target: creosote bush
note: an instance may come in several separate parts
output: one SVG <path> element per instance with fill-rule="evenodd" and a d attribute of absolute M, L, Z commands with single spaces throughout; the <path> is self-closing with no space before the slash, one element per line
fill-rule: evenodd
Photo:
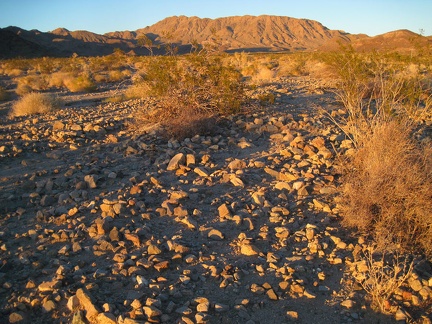
<path fill-rule="evenodd" d="M 160 122 L 169 129 L 174 137 L 181 137 L 194 131 L 198 131 L 200 123 L 205 124 L 215 115 L 235 113 L 239 111 L 244 100 L 244 91 L 240 73 L 230 65 L 223 64 L 220 57 L 207 55 L 192 54 L 181 57 L 173 56 L 153 57 L 145 71 L 143 78 L 129 90 L 128 94 L 140 97 L 154 97 L 157 101 L 157 109 L 145 114 L 143 117 L 152 121 Z M 189 126 L 190 130 L 186 130 Z"/>
<path fill-rule="evenodd" d="M 62 106 L 62 102 L 60 99 L 48 94 L 32 92 L 25 95 L 13 105 L 10 115 L 12 117 L 29 115 L 45 113 L 54 111 Z"/>

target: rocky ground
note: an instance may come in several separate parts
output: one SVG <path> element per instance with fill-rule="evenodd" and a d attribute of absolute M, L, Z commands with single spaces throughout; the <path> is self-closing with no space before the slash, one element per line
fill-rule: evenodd
<path fill-rule="evenodd" d="M 4 114 L 12 103 L 1 104 L 3 115 L 0 124 L 0 259 L 0 323 L 200 323 L 391 323 L 397 320 L 429 323 L 431 315 L 423 310 L 431 301 L 432 271 L 425 262 L 419 263 L 413 276 L 405 286 L 399 289 L 390 304 L 388 316 L 377 314 L 370 309 L 365 292 L 353 278 L 367 270 L 360 251 L 368 244 L 363 237 L 358 238 L 342 229 L 339 222 L 336 196 L 340 171 L 340 158 L 353 153 L 352 144 L 320 109 L 337 115 L 343 111 L 333 95 L 308 78 L 289 79 L 255 90 L 255 94 L 269 91 L 276 95 L 276 104 L 252 108 L 246 113 L 230 117 L 223 121 L 214 136 L 198 136 L 182 141 L 168 141 L 157 135 L 155 128 L 142 125 L 139 129 L 128 126 L 140 109 L 145 109 L 147 103 L 138 100 L 121 103 L 102 103 L 99 96 L 70 97 L 67 107 L 53 114 L 7 119 Z"/>

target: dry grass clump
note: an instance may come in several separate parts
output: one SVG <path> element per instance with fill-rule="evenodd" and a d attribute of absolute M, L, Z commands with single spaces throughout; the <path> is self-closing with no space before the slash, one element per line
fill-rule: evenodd
<path fill-rule="evenodd" d="M 376 253 L 375 247 L 371 246 L 365 251 L 361 257 L 367 269 L 362 275 L 356 277 L 356 279 L 367 293 L 370 296 L 372 308 L 383 313 L 391 313 L 391 304 L 390 300 L 398 288 L 402 286 L 409 278 L 412 275 L 414 263 L 412 259 L 406 256 L 401 256 L 400 253 L 389 254 L 385 253 Z"/>
<path fill-rule="evenodd" d="M 10 115 L 12 117 L 30 115 L 51 112 L 55 110 L 60 108 L 62 104 L 61 100 L 51 95 L 41 93 L 33 92 L 25 95 L 13 105 Z"/>
<path fill-rule="evenodd" d="M 269 67 L 270 66 L 264 65 L 259 67 L 251 77 L 250 82 L 254 84 L 263 84 L 268 83 L 274 80 L 276 77 L 278 73 L 277 69 Z"/>
<path fill-rule="evenodd" d="M 79 75 L 79 76 L 72 78 L 68 78 L 64 80 L 64 84 L 69 91 L 74 92 L 93 92 L 97 89 L 96 85 L 92 79 L 87 75 Z"/>
<path fill-rule="evenodd" d="M 33 90 L 30 85 L 24 84 L 18 84 L 16 89 L 15 91 L 17 95 L 22 96 L 29 93 L 33 92 Z"/>
<path fill-rule="evenodd" d="M 12 77 L 17 77 L 22 75 L 26 72 L 22 70 L 17 68 L 13 68 L 11 69 L 6 69 L 4 72 L 7 76 Z"/>
<path fill-rule="evenodd" d="M 67 72 L 55 72 L 51 74 L 50 75 L 48 79 L 48 86 L 50 87 L 61 88 L 65 86 L 66 80 L 70 80 L 73 79 L 73 75 L 71 73 Z"/>
<path fill-rule="evenodd" d="M 431 147 L 418 145 L 411 137 L 411 130 L 408 124 L 395 120 L 374 122 L 361 137 L 357 137 L 358 149 L 349 166 L 350 170 L 343 178 L 343 224 L 351 227 L 355 227 L 370 234 L 382 249 L 398 249 L 408 252 L 412 252 L 420 250 L 428 256 L 432 258 L 432 151 Z"/>
<path fill-rule="evenodd" d="M 35 91 L 39 91 L 48 89 L 49 85 L 47 79 L 44 75 L 36 74 L 32 74 L 34 75 L 29 75 L 19 78 L 15 79 L 17 80 L 17 88 L 16 93 L 19 95 L 23 95 L 27 93 Z"/>
<path fill-rule="evenodd" d="M 117 82 L 125 79 L 127 76 L 119 70 L 113 70 L 108 72 L 108 78 L 109 82 Z"/>

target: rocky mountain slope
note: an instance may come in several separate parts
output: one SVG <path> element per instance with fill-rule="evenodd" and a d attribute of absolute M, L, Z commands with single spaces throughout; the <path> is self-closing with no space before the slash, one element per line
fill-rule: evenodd
<path fill-rule="evenodd" d="M 47 33 L 36 30 L 27 31 L 17 27 L 9 27 L 0 29 L 0 58 L 54 56 L 69 56 L 75 53 L 86 56 L 105 55 L 112 53 L 116 47 L 124 51 L 145 55 L 149 51 L 138 44 L 138 40 L 143 34 L 153 40 L 154 44 L 163 46 L 168 41 L 180 46 L 180 53 L 189 51 L 191 42 L 196 41 L 203 46 L 216 42 L 221 50 L 236 51 L 306 51 L 335 49 L 340 43 L 352 45 L 363 50 L 377 49 L 394 50 L 409 52 L 417 48 L 430 46 L 432 42 L 431 37 L 424 37 L 408 31 L 393 32 L 374 37 L 370 37 L 363 34 L 354 35 L 337 30 L 330 30 L 317 21 L 306 19 L 299 19 L 281 16 L 237 16 L 214 19 L 180 16 L 169 17 L 153 25 L 134 31 L 120 31 L 112 32 L 101 35 L 86 31 L 70 31 L 62 27 Z"/>
<path fill-rule="evenodd" d="M 216 38 L 225 49 L 234 50 L 238 49 L 259 50 L 310 50 L 315 49 L 328 42 L 333 41 L 350 42 L 349 34 L 339 31 L 330 30 L 316 21 L 305 19 L 298 19 L 287 17 L 262 15 L 264 16 L 239 16 L 216 19 L 203 19 L 196 17 L 186 17 L 184 16 L 167 18 L 149 27 L 137 30 L 138 33 L 162 35 L 161 40 L 166 42 L 166 37 L 163 37 L 163 31 L 173 32 L 173 39 L 182 44 L 190 44 L 194 39 L 202 44 Z"/>

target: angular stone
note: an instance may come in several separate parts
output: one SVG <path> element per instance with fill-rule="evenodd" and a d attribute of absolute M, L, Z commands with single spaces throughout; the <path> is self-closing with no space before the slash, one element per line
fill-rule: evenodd
<path fill-rule="evenodd" d="M 218 211 L 219 217 L 223 219 L 224 218 L 230 218 L 231 216 L 231 212 L 226 204 L 223 204 L 218 207 Z"/>
<path fill-rule="evenodd" d="M 244 160 L 235 159 L 228 164 L 228 168 L 232 170 L 240 170 L 246 168 L 246 162 L 242 161 Z"/>
<path fill-rule="evenodd" d="M 324 147 L 323 147 L 319 150 L 318 154 L 322 155 L 325 159 L 330 159 L 333 155 L 333 153 L 328 149 Z"/>
<path fill-rule="evenodd" d="M 239 187 L 244 187 L 244 182 L 237 176 L 233 174 L 231 175 L 230 176 L 230 181 L 234 186 Z"/>
<path fill-rule="evenodd" d="M 87 322 L 84 317 L 82 311 L 78 311 L 76 312 L 75 312 L 72 319 L 72 323 L 70 324 L 87 324 Z"/>
<path fill-rule="evenodd" d="M 23 312 L 17 311 L 19 312 L 14 312 L 9 315 L 9 323 L 22 323 L 26 321 L 26 316 Z"/>
<path fill-rule="evenodd" d="M 264 203 L 265 199 L 264 192 L 260 191 L 257 191 L 252 194 L 252 199 L 254 203 L 260 206 L 262 206 Z"/>
<path fill-rule="evenodd" d="M 183 191 L 175 191 L 171 193 L 170 198 L 176 200 L 178 200 L 183 199 L 188 197 L 190 195 L 187 192 Z"/>
<path fill-rule="evenodd" d="M 349 299 L 348 299 L 346 300 L 345 300 L 341 302 L 341 306 L 342 306 L 349 309 L 353 308 L 355 306 L 355 302 L 353 300 Z"/>
<path fill-rule="evenodd" d="M 229 306 L 224 304 L 219 303 L 215 303 L 214 306 L 214 310 L 218 313 L 226 312 L 229 311 Z"/>
<path fill-rule="evenodd" d="M 275 184 L 275 189 L 280 190 L 284 190 L 284 189 L 288 191 L 292 190 L 291 189 L 291 187 L 288 182 L 280 181 Z"/>
<path fill-rule="evenodd" d="M 241 254 L 248 256 L 253 256 L 259 254 L 260 252 L 258 248 L 250 244 L 244 244 L 242 245 L 241 246 Z"/>
<path fill-rule="evenodd" d="M 272 300 L 278 300 L 278 296 L 277 295 L 273 289 L 268 289 L 266 293 L 269 299 Z"/>
<path fill-rule="evenodd" d="M 395 316 L 395 320 L 398 321 L 405 321 L 412 316 L 408 316 L 406 312 L 402 309 L 400 308 L 396 311 Z"/>
<path fill-rule="evenodd" d="M 53 124 L 52 129 L 55 130 L 63 130 L 65 128 L 65 124 L 60 121 L 55 121 Z"/>
<path fill-rule="evenodd" d="M 207 300 L 206 302 L 199 303 L 197 306 L 197 312 L 201 312 L 206 313 L 209 311 L 210 307 L 210 304 Z"/>
<path fill-rule="evenodd" d="M 194 167 L 194 172 L 200 176 L 203 177 L 208 177 L 209 175 L 209 174 L 204 168 L 200 167 L 196 167 L 195 169 Z"/>
<path fill-rule="evenodd" d="M 190 167 L 191 166 L 195 165 L 196 164 L 196 160 L 194 155 L 192 154 L 187 154 L 186 157 L 186 166 Z"/>
<path fill-rule="evenodd" d="M 179 169 L 180 165 L 184 165 L 186 161 L 186 158 L 184 154 L 182 153 L 178 153 L 171 159 L 167 167 L 168 172 L 169 171 L 173 171 Z"/>
<path fill-rule="evenodd" d="M 98 314 L 97 319 L 97 323 L 111 324 L 115 324 L 117 323 L 116 318 L 112 313 L 104 312 L 106 313 L 102 313 Z"/>
<path fill-rule="evenodd" d="M 67 308 L 72 312 L 73 312 L 79 307 L 80 303 L 80 302 L 77 296 L 75 294 L 68 299 L 67 306 Z"/>
<path fill-rule="evenodd" d="M 223 240 L 224 238 L 224 236 L 222 232 L 216 229 L 212 229 L 208 234 L 208 238 L 210 238 L 214 240 Z"/>
<path fill-rule="evenodd" d="M 140 242 L 139 236 L 137 234 L 125 233 L 124 235 L 125 239 L 126 239 L 132 242 L 135 246 L 140 247 L 141 243 Z"/>
<path fill-rule="evenodd" d="M 318 149 L 323 148 L 321 147 L 325 147 L 325 141 L 323 137 L 315 137 L 310 143 L 315 147 Z"/>
<path fill-rule="evenodd" d="M 162 313 L 159 309 L 154 306 L 150 306 L 152 305 L 148 306 L 144 306 L 143 308 L 144 312 L 149 319 L 152 318 L 157 317 L 162 315 Z"/>
<path fill-rule="evenodd" d="M 147 251 L 149 255 L 157 255 L 162 253 L 162 250 L 158 247 L 156 245 L 150 244 L 148 247 Z"/>
<path fill-rule="evenodd" d="M 176 219 L 176 221 L 178 221 L 184 224 L 190 229 L 194 230 L 198 227 L 198 223 L 191 217 L 190 216 L 186 216 L 186 217 L 179 218 L 178 216 Z"/>
<path fill-rule="evenodd" d="M 45 282 L 41 283 L 38 287 L 39 291 L 44 292 L 52 291 L 61 287 L 62 284 L 61 281 L 57 280 L 51 280 L 53 281 Z"/>
<path fill-rule="evenodd" d="M 421 281 L 417 279 L 412 279 L 408 281 L 411 288 L 412 289 L 415 291 L 420 291 L 422 288 L 423 287 Z"/>
<path fill-rule="evenodd" d="M 80 302 L 81 306 L 85 309 L 86 313 L 86 317 L 90 320 L 95 317 L 101 312 L 97 306 L 95 305 L 93 297 L 91 295 L 86 289 L 81 288 L 76 291 L 76 295 Z"/>
<path fill-rule="evenodd" d="M 90 189 L 94 189 L 97 188 L 97 183 L 96 185 L 97 180 L 97 176 L 93 175 L 87 175 L 84 177 L 84 181 L 88 184 L 87 185 Z"/>
<path fill-rule="evenodd" d="M 289 321 L 297 322 L 299 319 L 299 317 L 298 312 L 294 311 L 287 311 L 286 314 Z"/>
<path fill-rule="evenodd" d="M 162 261 L 160 262 L 155 264 L 154 267 L 156 270 L 160 272 L 160 271 L 169 269 L 169 262 L 167 261 Z"/>

